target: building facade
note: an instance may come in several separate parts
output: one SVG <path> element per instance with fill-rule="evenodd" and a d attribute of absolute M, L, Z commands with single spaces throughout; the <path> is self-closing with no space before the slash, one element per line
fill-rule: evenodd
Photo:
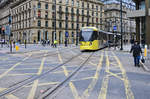
<path fill-rule="evenodd" d="M 134 11 L 129 11 L 128 13 L 128 17 L 132 18 L 136 20 L 136 34 L 137 40 L 144 44 L 146 43 L 146 44 L 150 45 L 150 27 L 149 29 L 150 23 L 150 0 L 132 0 L 135 2 L 136 6 L 136 10 Z"/>
<path fill-rule="evenodd" d="M 10 3 L 12 2 L 7 3 L 9 2 L 3 2 L 6 0 L 2 0 L 0 3 L 0 40 L 4 39 L 2 40 L 8 40 L 9 38 L 9 34 L 4 30 L 6 30 L 6 26 L 9 26 L 9 22 L 10 10 Z"/>
<path fill-rule="evenodd" d="M 120 10 L 121 12 L 120 7 L 120 3 L 116 3 L 112 2 L 105 5 L 105 20 L 106 26 L 105 31 L 108 31 L 113 32 L 117 34 L 121 34 L 121 23 L 120 21 L 121 17 Z M 134 38 L 136 28 L 135 21 L 134 19 L 131 19 L 127 17 L 127 12 L 133 10 L 129 8 L 131 7 L 128 7 L 124 5 L 122 7 L 122 23 L 123 35 L 123 39 L 124 43 L 130 42 L 130 40 Z"/>
<path fill-rule="evenodd" d="M 23 0 L 17 1 L 19 0 L 14 0 L 10 7 L 11 17 L 12 20 L 11 25 L 11 30 L 13 35 L 13 39 L 16 41 L 24 42 L 25 39 L 29 43 L 33 43 L 34 41 L 39 42 L 43 40 L 50 40 L 50 42 L 54 42 L 52 41 L 57 40 L 61 45 L 66 40 L 70 43 L 78 43 L 79 34 L 81 27 L 90 26 L 94 26 L 104 31 L 105 23 L 103 22 L 104 18 L 104 5 L 100 1 L 94 0 Z M 0 19 L 2 22 L 3 20 L 4 19 Z M 4 25 L 3 23 L 2 26 Z"/>

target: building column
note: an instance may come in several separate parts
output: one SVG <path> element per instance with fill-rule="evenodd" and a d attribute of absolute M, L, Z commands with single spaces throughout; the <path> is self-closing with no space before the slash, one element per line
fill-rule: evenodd
<path fill-rule="evenodd" d="M 150 21 L 149 11 L 150 5 L 149 6 L 150 0 L 145 0 L 146 10 L 145 9 L 146 13 L 146 24 L 145 22 L 146 26 L 146 33 L 145 31 L 146 35 L 145 33 L 146 43 L 148 45 L 150 45 L 150 27 L 149 29 Z"/>
<path fill-rule="evenodd" d="M 140 42 L 140 18 L 136 18 L 136 40 Z"/>
<path fill-rule="evenodd" d="M 140 44 L 140 18 L 136 18 L 136 40 L 139 41 Z M 139 2 L 136 2 L 136 10 L 139 10 Z"/>

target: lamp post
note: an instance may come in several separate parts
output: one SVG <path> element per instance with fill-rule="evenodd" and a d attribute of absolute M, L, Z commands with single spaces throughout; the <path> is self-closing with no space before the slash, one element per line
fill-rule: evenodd
<path fill-rule="evenodd" d="M 9 8 L 9 20 L 8 18 L 9 22 L 9 33 L 10 31 L 9 36 L 10 48 L 10 53 L 12 53 L 12 42 L 11 38 L 13 35 L 11 32 L 11 24 L 12 20 L 10 10 Z"/>
<path fill-rule="evenodd" d="M 24 41 L 25 49 L 27 47 L 26 44 L 27 43 L 26 40 L 26 33 L 24 31 L 23 35 L 24 37 Z"/>
<path fill-rule="evenodd" d="M 123 35 L 122 22 L 122 0 L 120 0 L 120 17 L 121 29 L 121 46 L 120 50 L 123 50 Z"/>

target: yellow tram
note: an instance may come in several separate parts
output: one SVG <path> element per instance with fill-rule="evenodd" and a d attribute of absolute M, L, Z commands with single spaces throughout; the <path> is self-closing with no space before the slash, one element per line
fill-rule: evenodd
<path fill-rule="evenodd" d="M 98 29 L 95 27 L 84 27 L 81 29 L 80 36 L 80 50 L 97 50 L 106 46 L 106 42 L 109 40 L 113 39 L 113 35 L 114 37 L 113 33 L 102 31 Z"/>

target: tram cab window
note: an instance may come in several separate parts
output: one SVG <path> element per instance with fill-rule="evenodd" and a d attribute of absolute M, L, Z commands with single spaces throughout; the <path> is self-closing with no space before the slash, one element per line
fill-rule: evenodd
<path fill-rule="evenodd" d="M 81 31 L 80 36 L 80 41 L 91 41 L 99 39 L 98 38 L 98 32 L 96 31 Z"/>

